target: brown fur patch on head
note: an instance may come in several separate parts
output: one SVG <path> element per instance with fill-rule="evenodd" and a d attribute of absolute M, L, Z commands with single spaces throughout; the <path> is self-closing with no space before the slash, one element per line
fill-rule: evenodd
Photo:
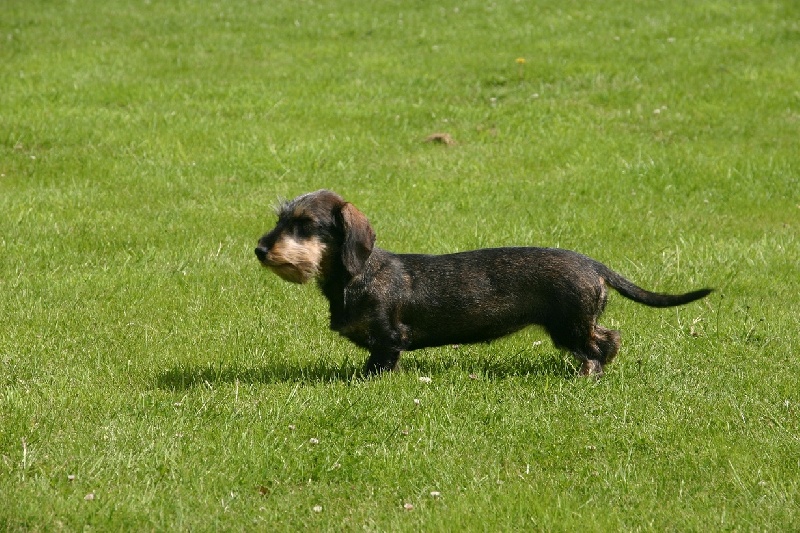
<path fill-rule="evenodd" d="M 300 241 L 291 236 L 282 235 L 268 251 L 264 264 L 284 280 L 296 283 L 305 283 L 314 278 L 319 272 L 326 248 L 325 244 L 315 237 Z"/>
<path fill-rule="evenodd" d="M 317 191 L 301 195 L 284 205 L 283 214 L 295 217 L 309 217 L 314 218 L 323 216 L 332 210 L 340 207 L 346 203 L 340 195 L 328 190 L 323 189 Z"/>

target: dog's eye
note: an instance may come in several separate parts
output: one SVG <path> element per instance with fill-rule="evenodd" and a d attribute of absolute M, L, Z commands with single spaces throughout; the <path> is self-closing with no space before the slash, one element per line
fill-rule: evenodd
<path fill-rule="evenodd" d="M 314 223 L 309 219 L 302 219 L 297 221 L 294 227 L 295 232 L 298 236 L 303 237 L 308 237 L 312 235 L 314 230 Z"/>

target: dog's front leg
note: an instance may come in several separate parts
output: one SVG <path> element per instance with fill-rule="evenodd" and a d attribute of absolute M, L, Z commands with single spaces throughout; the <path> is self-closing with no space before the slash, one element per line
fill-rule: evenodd
<path fill-rule="evenodd" d="M 375 349 L 371 351 L 363 372 L 367 375 L 378 374 L 384 372 L 392 371 L 397 368 L 399 359 L 401 354 L 400 350 L 384 349 Z"/>

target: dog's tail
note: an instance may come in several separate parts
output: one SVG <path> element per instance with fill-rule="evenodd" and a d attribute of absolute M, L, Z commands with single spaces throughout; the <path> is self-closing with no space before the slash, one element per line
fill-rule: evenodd
<path fill-rule="evenodd" d="M 683 305 L 700 299 L 710 294 L 714 289 L 706 288 L 678 295 L 651 292 L 641 288 L 619 274 L 613 271 L 601 263 L 597 263 L 598 267 L 597 270 L 598 274 L 604 278 L 607 284 L 611 286 L 622 295 L 627 298 L 646 305 L 652 307 L 662 308 Z"/>

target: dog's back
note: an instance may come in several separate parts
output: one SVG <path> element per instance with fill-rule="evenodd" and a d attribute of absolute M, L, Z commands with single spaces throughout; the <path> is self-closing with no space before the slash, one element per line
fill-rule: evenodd
<path fill-rule="evenodd" d="M 594 272 L 592 259 L 567 250 L 540 248 L 513 247 L 483 249 L 444 255 L 394 254 L 376 248 L 361 277 L 353 280 L 350 291 L 364 301 L 363 305 L 350 298 L 351 308 L 372 307 L 378 302 L 390 302 L 391 307 L 378 315 L 393 317 L 395 327 L 408 329 L 407 349 L 450 344 L 465 344 L 490 340 L 515 332 L 533 323 L 545 325 L 559 315 L 559 308 L 571 312 L 577 307 L 590 307 L 592 312 L 596 311 L 594 302 L 604 297 L 605 291 L 601 278 Z M 384 294 L 392 294 L 392 299 L 384 298 Z"/>

